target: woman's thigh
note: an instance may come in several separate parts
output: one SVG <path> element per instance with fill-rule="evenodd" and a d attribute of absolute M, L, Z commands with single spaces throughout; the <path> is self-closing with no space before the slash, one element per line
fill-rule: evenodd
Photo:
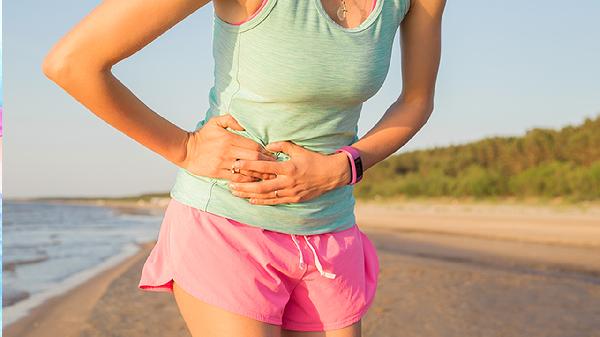
<path fill-rule="evenodd" d="M 181 288 L 177 283 L 173 282 L 173 293 L 181 314 L 192 336 L 193 337 L 220 337 L 233 336 L 256 337 L 281 337 L 281 330 L 280 326 L 263 322 L 230 312 L 215 306 L 206 303 L 194 297 Z"/>
<path fill-rule="evenodd" d="M 307 332 L 282 329 L 281 333 L 281 337 L 361 337 L 361 319 L 355 323 L 349 326 L 339 329 L 320 332 L 307 331 Z"/>

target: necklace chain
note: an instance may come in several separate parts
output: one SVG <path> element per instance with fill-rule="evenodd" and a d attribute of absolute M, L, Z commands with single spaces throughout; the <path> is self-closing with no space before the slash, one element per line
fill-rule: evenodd
<path fill-rule="evenodd" d="M 340 20 L 345 20 L 347 15 L 346 14 L 348 11 L 346 7 L 346 3 L 345 0 L 341 0 L 340 5 L 337 10 L 337 15 Z"/>
<path fill-rule="evenodd" d="M 337 15 L 340 20 L 345 20 L 346 16 L 347 9 L 346 8 L 345 0 L 341 0 L 341 3 L 337 10 Z"/>

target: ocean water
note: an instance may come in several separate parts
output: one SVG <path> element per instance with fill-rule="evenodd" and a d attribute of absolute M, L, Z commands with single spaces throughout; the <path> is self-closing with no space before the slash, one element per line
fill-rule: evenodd
<path fill-rule="evenodd" d="M 126 214 L 107 207 L 45 203 L 5 202 L 3 206 L 3 274 L 3 292 L 2 301 L 3 313 L 2 326 L 10 324 L 50 297 L 60 294 L 81 283 L 98 273 L 116 264 L 137 251 L 139 243 L 157 239 L 163 213 L 149 214 Z"/>

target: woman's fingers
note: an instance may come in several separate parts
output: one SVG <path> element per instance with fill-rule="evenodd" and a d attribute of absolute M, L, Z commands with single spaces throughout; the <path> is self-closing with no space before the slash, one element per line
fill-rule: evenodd
<path fill-rule="evenodd" d="M 240 170 L 239 172 L 235 174 L 231 174 L 231 181 L 256 181 L 273 179 L 277 177 L 276 175 L 260 173 L 254 171 Z M 239 178 L 242 177 L 249 177 L 253 178 L 252 180 Z M 229 173 L 231 173 L 230 170 Z"/>
<path fill-rule="evenodd" d="M 237 190 L 232 190 L 231 193 L 236 196 L 245 198 L 262 199 L 287 198 L 293 195 L 290 191 L 283 189 L 279 190 L 276 190 L 277 191 L 277 195 L 275 195 L 275 189 L 274 191 L 262 193 L 245 192 Z"/>
<path fill-rule="evenodd" d="M 219 171 L 215 178 L 231 180 L 230 181 L 234 182 L 257 182 L 263 180 L 267 180 L 276 178 L 278 176 L 271 174 L 263 174 L 253 171 L 241 170 L 237 173 L 232 173 L 230 169 L 219 169 Z"/>
<path fill-rule="evenodd" d="M 232 173 L 230 169 L 219 169 L 217 175 L 213 177 L 220 179 L 225 179 L 234 182 L 256 182 L 260 181 L 260 178 L 249 175 L 238 173 Z"/>
<path fill-rule="evenodd" d="M 253 140 L 249 138 L 231 132 L 231 137 L 229 141 L 230 145 L 235 146 L 240 148 L 244 148 L 252 151 L 261 153 L 274 159 L 274 153 L 270 151 L 265 148 L 260 144 Z"/>
<path fill-rule="evenodd" d="M 229 134 L 228 144 L 243 148 L 244 148 L 265 154 L 267 156 L 273 157 L 273 153 L 265 148 L 257 142 L 251 139 L 232 132 L 226 130 L 226 128 L 230 128 L 239 131 L 243 131 L 245 130 L 231 114 L 226 114 L 219 116 L 215 116 L 209 119 L 209 123 L 210 122 L 221 128 Z"/>
<path fill-rule="evenodd" d="M 241 168 L 240 163 L 244 161 L 269 162 L 279 162 L 274 158 L 258 152 L 234 146 L 231 146 L 227 158 L 221 162 L 221 169 L 229 170 L 231 174 L 229 180 L 235 180 L 235 175 L 242 175 L 254 177 L 260 179 L 271 179 L 277 176 L 275 173 L 257 171 Z M 235 169 L 236 173 L 230 171 Z"/>
<path fill-rule="evenodd" d="M 226 128 L 231 128 L 236 130 L 241 131 L 245 130 L 237 121 L 231 114 L 224 114 L 226 115 L 215 116 L 209 119 L 210 120 L 206 123 L 210 122 L 214 123 L 220 127 L 225 129 Z"/>
<path fill-rule="evenodd" d="M 274 152 L 269 151 L 259 143 L 247 137 L 225 130 L 227 128 L 241 131 L 245 130 L 230 113 L 225 115 L 216 116 L 209 119 L 210 124 L 214 127 L 213 132 L 219 133 L 219 137 L 215 135 L 216 139 L 224 140 L 222 150 L 217 152 L 225 156 L 221 161 L 217 178 L 222 178 L 237 182 L 255 182 L 263 180 L 271 180 L 277 177 L 278 172 L 283 172 L 284 167 L 278 166 L 267 166 L 263 164 L 255 165 L 250 165 L 247 163 L 280 163 L 277 159 Z M 248 167 L 239 166 L 243 161 Z M 233 168 L 237 172 L 231 172 Z M 219 138 L 223 136 L 227 138 Z"/>
<path fill-rule="evenodd" d="M 239 172 L 240 174 L 253 177 L 263 180 L 273 179 L 277 177 L 277 175 L 268 173 L 262 173 L 254 171 L 244 170 L 239 170 Z"/>
<path fill-rule="evenodd" d="M 254 182 L 240 182 L 230 183 L 230 190 L 235 191 L 249 193 L 264 194 L 286 189 L 293 187 L 294 186 L 290 186 L 288 179 L 284 176 L 278 176 L 273 179 L 265 180 Z"/>
<path fill-rule="evenodd" d="M 232 146 L 229 148 L 228 155 L 232 162 L 232 166 L 235 159 L 251 160 L 270 161 L 277 161 L 276 158 L 263 152 L 236 146 Z"/>
<path fill-rule="evenodd" d="M 254 171 L 264 173 L 268 173 L 276 175 L 280 175 L 289 172 L 289 166 L 290 164 L 286 161 L 268 161 L 246 160 L 239 160 L 235 165 L 237 168 L 250 171 Z"/>
<path fill-rule="evenodd" d="M 258 205 L 271 205 L 287 203 L 296 203 L 302 201 L 302 196 L 298 193 L 292 189 L 282 189 L 278 190 L 276 195 L 275 191 L 261 194 L 259 193 L 243 192 L 235 190 L 232 190 L 231 193 L 236 196 L 248 199 L 250 203 Z"/>

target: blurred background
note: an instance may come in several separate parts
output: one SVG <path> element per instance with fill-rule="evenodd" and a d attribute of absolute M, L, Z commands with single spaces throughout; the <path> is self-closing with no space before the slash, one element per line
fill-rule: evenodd
<path fill-rule="evenodd" d="M 2 123 L 2 117 L 3 109 L 1 105 L 0 108 L 0 223 L 2 220 L 2 195 L 1 188 L 2 190 L 1 183 L 1 176 L 2 156 L 2 149 L 3 145 L 2 144 L 2 140 L 3 138 L 1 133 Z M 2 234 L 0 231 L 0 246 L 2 243 Z M 2 253 L 0 250 L 0 259 L 2 259 Z M 2 299 L 2 294 L 0 291 L 0 299 Z M 1 90 L 1 84 L 0 86 L 0 92 Z M 0 322 L 2 321 L 0 316 Z M 0 49 L 0 53 L 1 55 L 1 51 Z M 0 63 L 0 67 L 1 69 L 1 65 Z M 0 273 L 1 275 L 1 270 Z"/>
<path fill-rule="evenodd" d="M 600 26 L 600 1 L 582 0 L 575 3 L 536 0 L 520 3 L 468 1 L 448 2 L 444 13 L 442 57 L 436 90 L 435 111 L 421 131 L 394 155 L 370 169 L 355 190 L 358 223 L 377 246 L 382 265 L 377 297 L 363 324 L 364 336 L 600 336 L 600 124 Z M 137 291 L 138 274 L 157 234 L 177 168 L 104 123 L 43 75 L 40 63 L 53 44 L 97 5 L 98 1 L 24 1 L 4 3 L 3 101 L 5 138 L 3 245 L 3 329 L 6 336 L 51 336 L 50 331 L 60 331 L 62 336 L 189 336 L 170 295 Z M 152 109 L 183 128 L 193 129 L 208 108 L 208 92 L 212 84 L 212 38 L 213 10 L 211 2 L 113 69 L 118 78 Z M 397 34 L 389 72 L 381 91 L 364 105 L 359 126 L 359 137 L 374 126 L 401 90 L 400 48 Z M 161 308 L 148 313 L 147 307 Z"/>

